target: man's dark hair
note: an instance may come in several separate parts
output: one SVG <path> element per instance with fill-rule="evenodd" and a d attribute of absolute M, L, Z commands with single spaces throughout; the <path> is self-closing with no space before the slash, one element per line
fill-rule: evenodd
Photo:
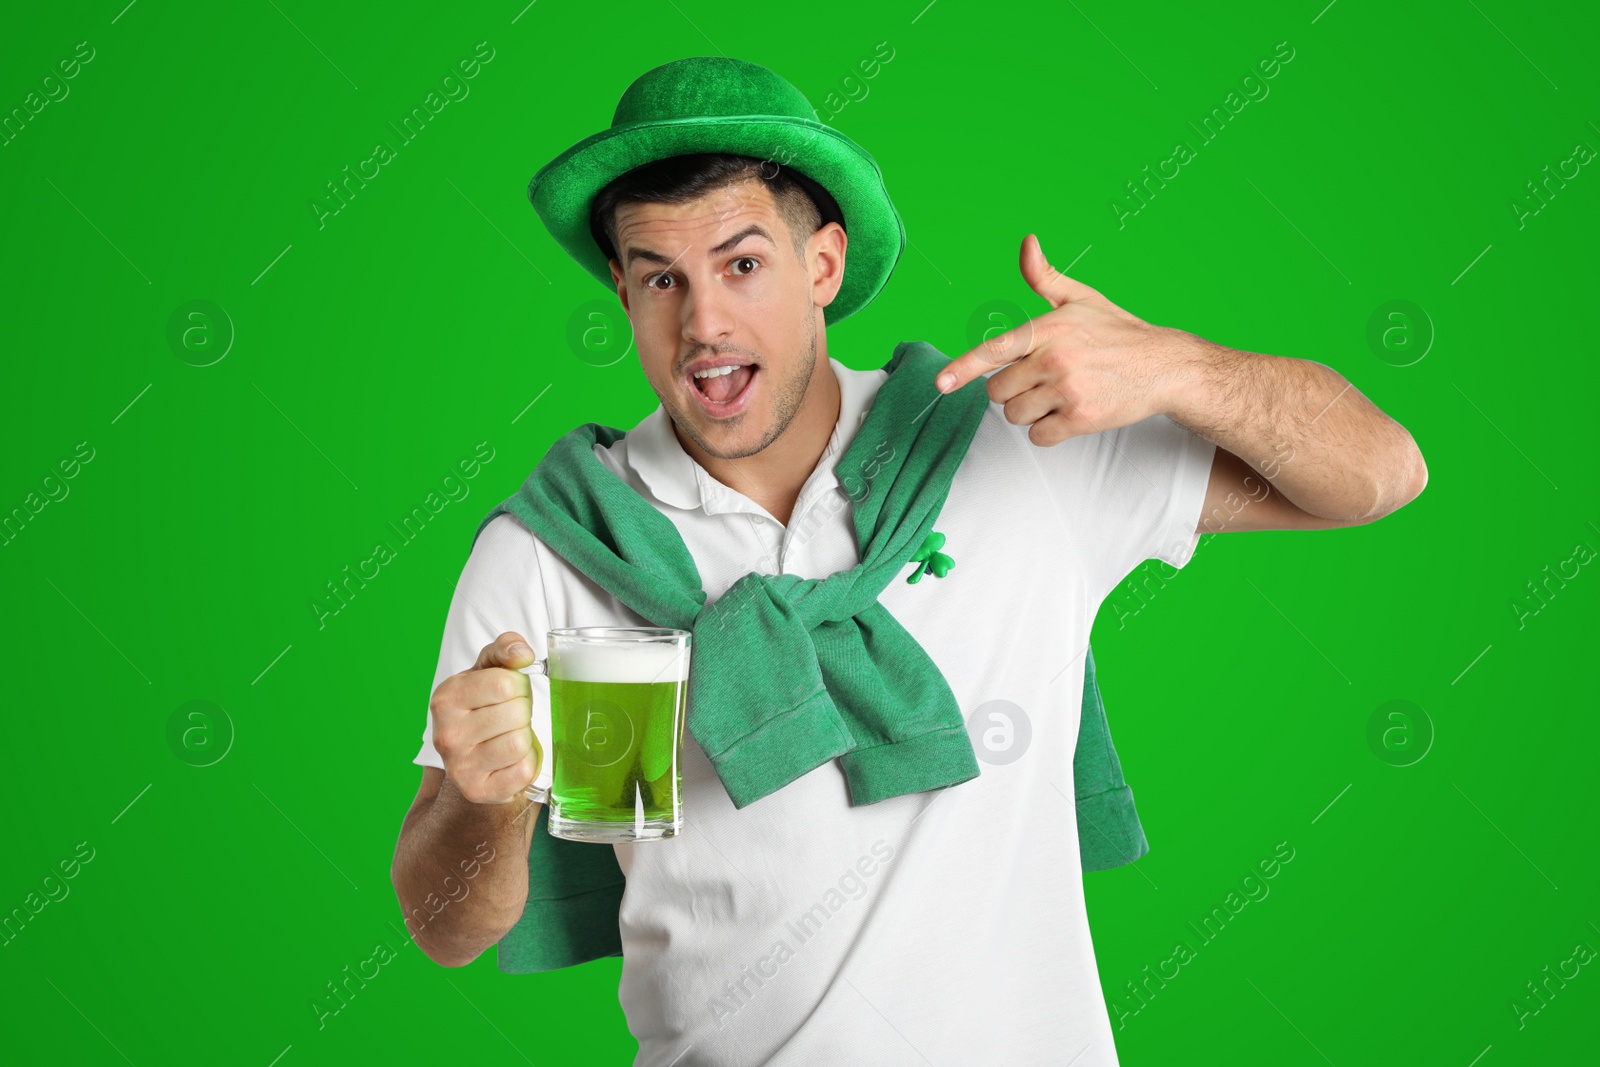
<path fill-rule="evenodd" d="M 614 179 L 595 196 L 590 209 L 590 230 L 608 259 L 622 259 L 616 247 L 615 213 L 619 205 L 631 203 L 685 203 L 715 191 L 753 178 L 765 184 L 791 234 L 797 258 L 803 258 L 806 240 L 828 221 L 844 222 L 834 199 L 817 183 L 789 167 L 750 156 L 727 153 L 700 153 L 663 158 L 640 166 Z"/>

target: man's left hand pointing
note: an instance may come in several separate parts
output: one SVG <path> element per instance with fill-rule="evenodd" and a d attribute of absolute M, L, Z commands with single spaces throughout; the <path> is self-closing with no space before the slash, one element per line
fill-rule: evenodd
<path fill-rule="evenodd" d="M 1002 404 L 1008 422 L 1030 426 L 1028 437 L 1035 445 L 1050 446 L 1073 436 L 1111 430 L 1172 409 L 1171 399 L 1193 373 L 1210 343 L 1186 331 L 1149 324 L 1111 303 L 1095 289 L 1061 273 L 1046 261 L 1036 237 L 1031 233 L 1022 241 L 1020 269 L 1029 286 L 1051 304 L 1052 310 L 989 339 L 954 360 L 936 378 L 936 388 L 946 393 L 999 366 L 1004 368 L 987 379 L 990 400 Z"/>

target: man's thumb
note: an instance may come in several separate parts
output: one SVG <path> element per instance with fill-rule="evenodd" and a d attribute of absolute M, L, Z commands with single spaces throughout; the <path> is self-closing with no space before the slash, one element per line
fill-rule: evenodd
<path fill-rule="evenodd" d="M 473 669 L 482 669 L 490 667 L 520 668 L 531 664 L 537 658 L 528 643 L 518 632 L 508 631 L 500 634 L 495 641 L 483 648 Z"/>
<path fill-rule="evenodd" d="M 1024 239 L 1019 256 L 1019 265 L 1025 280 L 1038 295 L 1045 298 L 1055 310 L 1072 301 L 1082 300 L 1097 293 L 1093 288 L 1070 277 L 1055 269 L 1046 258 L 1036 235 L 1029 234 Z"/>

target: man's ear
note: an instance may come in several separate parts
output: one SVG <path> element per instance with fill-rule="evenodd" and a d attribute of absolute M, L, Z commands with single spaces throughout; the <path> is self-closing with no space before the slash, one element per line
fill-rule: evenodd
<path fill-rule="evenodd" d="M 810 262 L 813 291 L 813 303 L 818 307 L 825 307 L 832 303 L 842 285 L 846 252 L 848 239 L 845 230 L 836 222 L 830 221 L 818 230 L 808 239 L 807 248 Z"/>
<path fill-rule="evenodd" d="M 617 293 L 625 312 L 630 314 L 628 307 L 628 293 L 620 263 L 617 259 L 613 258 L 608 261 L 614 285 L 617 289 Z"/>

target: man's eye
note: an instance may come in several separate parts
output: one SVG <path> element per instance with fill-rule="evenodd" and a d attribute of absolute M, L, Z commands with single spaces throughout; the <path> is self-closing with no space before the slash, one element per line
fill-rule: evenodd
<path fill-rule="evenodd" d="M 644 279 L 644 286 L 647 288 L 659 288 L 652 283 L 657 279 L 665 278 L 670 279 L 671 275 L 663 272 L 649 276 Z"/>
<path fill-rule="evenodd" d="M 733 261 L 736 264 L 749 262 L 748 263 L 752 264 L 751 271 L 737 272 L 740 273 L 749 273 L 754 270 L 754 265 L 758 264 L 758 261 L 755 257 L 746 256 L 740 257 Z"/>

